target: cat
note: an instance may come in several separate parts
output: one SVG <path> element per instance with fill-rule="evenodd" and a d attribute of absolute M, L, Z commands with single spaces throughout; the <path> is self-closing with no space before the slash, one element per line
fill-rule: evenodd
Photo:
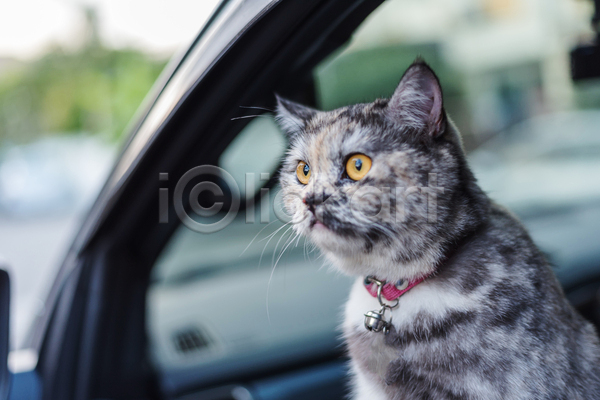
<path fill-rule="evenodd" d="M 467 163 L 459 133 L 444 111 L 441 84 L 432 69 L 419 58 L 406 71 L 390 99 L 382 99 L 323 112 L 277 97 L 277 120 L 291 143 L 281 167 L 280 183 L 286 210 L 293 218 L 294 229 L 312 241 L 335 267 L 356 278 L 346 305 L 343 332 L 350 358 L 353 398 L 358 400 L 399 399 L 600 399 L 600 346 L 594 327 L 575 311 L 567 300 L 548 262 L 516 217 L 488 198 L 478 185 Z M 383 313 L 383 331 L 373 324 L 368 331 L 365 313 Z M 382 285 L 381 304 L 375 296 Z"/>

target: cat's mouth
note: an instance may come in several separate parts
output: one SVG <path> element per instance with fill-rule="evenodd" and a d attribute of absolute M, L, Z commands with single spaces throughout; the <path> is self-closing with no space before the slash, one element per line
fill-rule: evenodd
<path fill-rule="evenodd" d="M 311 219 L 310 224 L 310 228 L 313 230 L 317 230 L 328 229 L 328 227 L 321 221 L 314 216 Z"/>

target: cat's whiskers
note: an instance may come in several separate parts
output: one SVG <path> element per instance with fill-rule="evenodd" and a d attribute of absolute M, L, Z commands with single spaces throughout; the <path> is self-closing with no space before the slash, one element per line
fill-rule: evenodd
<path fill-rule="evenodd" d="M 263 107 L 253 106 L 239 106 L 239 108 L 250 109 L 262 110 L 273 113 L 276 111 L 274 110 Z"/>
<path fill-rule="evenodd" d="M 291 221 L 284 224 L 274 232 L 272 233 L 268 236 L 264 238 L 259 240 L 259 242 L 261 242 L 268 239 L 272 237 L 282 229 L 288 225 L 292 223 Z M 275 220 L 274 222 L 276 222 Z"/>
<path fill-rule="evenodd" d="M 273 269 L 274 269 L 283 255 L 285 251 L 294 241 L 298 235 L 298 233 L 293 231 L 292 232 L 285 241 L 281 251 L 280 251 L 276 261 L 275 261 Z"/>
<path fill-rule="evenodd" d="M 284 243 L 284 245 L 278 256 L 276 261 L 274 261 L 269 281 L 269 285 L 270 285 L 275 269 L 284 253 L 287 249 L 293 242 L 296 237 L 295 235 L 293 234 L 298 235 L 298 233 L 292 231 L 292 233 L 288 237 Z M 289 229 L 281 236 L 283 237 L 289 230 Z"/>
<path fill-rule="evenodd" d="M 271 117 L 263 114 L 258 114 L 260 115 L 250 115 L 235 117 L 231 118 L 231 121 L 237 120 L 250 118 L 261 117 L 271 119 Z"/>
<path fill-rule="evenodd" d="M 266 296 L 266 308 L 267 316 L 269 324 L 271 324 L 269 305 L 269 297 L 270 287 L 274 274 L 277 264 L 281 258 L 282 253 L 274 263 L 272 268 L 268 282 Z M 290 226 L 281 236 L 276 245 L 273 255 L 273 259 L 274 261 L 274 256 L 277 250 L 278 245 L 283 238 L 294 226 Z M 289 240 L 289 236 L 285 243 L 288 243 L 284 248 L 283 251 L 289 246 L 288 240 Z M 290 237 L 294 234 L 293 230 Z"/>
<path fill-rule="evenodd" d="M 301 236 L 301 235 L 298 231 L 296 237 L 297 238 L 296 243 L 294 247 L 296 248 L 298 247 Z"/>
<path fill-rule="evenodd" d="M 327 263 L 329 263 L 330 265 L 328 266 L 331 266 L 331 264 L 330 261 L 328 259 L 324 258 L 324 253 L 321 252 L 320 254 L 315 261 L 317 261 L 322 258 L 323 258 L 323 262 L 321 266 L 319 267 L 318 271 L 320 271 L 324 268 L 326 267 Z"/>
<path fill-rule="evenodd" d="M 239 256 L 240 257 L 244 254 L 256 239 L 265 229 L 274 223 L 278 221 L 277 220 L 269 223 L 264 227 L 257 233 L 246 247 Z"/>
<path fill-rule="evenodd" d="M 279 244 L 281 241 L 285 236 L 293 227 L 294 226 L 290 226 L 281 236 L 277 242 L 275 248 L 273 252 L 272 259 L 272 263 L 276 262 L 275 261 L 275 255 L 279 246 Z M 287 240 L 290 238 L 288 237 L 284 243 L 284 247 L 287 243 Z"/>
<path fill-rule="evenodd" d="M 263 248 L 263 249 L 260 256 L 258 265 L 260 266 L 264 253 L 268 245 L 275 235 L 284 228 L 292 222 L 290 222 L 285 224 L 279 228 L 274 232 L 265 238 L 260 240 L 261 241 L 258 242 L 263 241 L 268 238 L 268 240 Z"/>
<path fill-rule="evenodd" d="M 307 245 L 308 250 L 307 254 L 309 263 L 310 262 L 313 262 L 313 260 L 311 260 L 310 255 L 314 253 L 318 249 L 316 245 L 305 237 L 305 245 Z"/>

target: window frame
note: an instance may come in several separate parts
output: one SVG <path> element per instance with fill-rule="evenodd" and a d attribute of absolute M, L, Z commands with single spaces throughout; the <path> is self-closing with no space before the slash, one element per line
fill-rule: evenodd
<path fill-rule="evenodd" d="M 172 73 L 134 129 L 112 173 L 67 255 L 51 291 L 44 314 L 37 320 L 29 345 L 40 354 L 36 371 L 41 380 L 44 398 L 83 399 L 99 397 L 116 398 L 155 398 L 160 392 L 155 373 L 146 361 L 145 298 L 151 267 L 179 223 L 171 206 L 168 224 L 158 224 L 158 174 L 165 171 L 176 178 L 198 163 L 218 163 L 218 157 L 248 121 L 231 119 L 240 115 L 239 105 L 249 104 L 270 107 L 274 105 L 273 92 L 311 104 L 315 101 L 310 92 L 298 92 L 298 88 L 310 86 L 312 68 L 325 57 L 346 42 L 356 28 L 383 0 L 333 0 L 243 1 L 228 1 L 212 23 L 216 28 L 235 29 L 234 39 L 228 42 L 218 41 L 219 29 L 205 41 L 200 37 Z M 284 360 L 286 367 L 275 365 L 242 378 L 251 379 L 328 361 L 339 356 L 342 349 L 333 349 L 331 353 L 309 360 Z M 164 381 L 160 385 L 165 396 L 176 397 L 198 388 L 193 376 L 175 383 Z M 242 377 L 223 376 L 211 384 L 223 384 Z M 168 182 L 169 190 L 173 189 L 175 182 Z M 166 106 L 158 105 L 164 99 Z"/>

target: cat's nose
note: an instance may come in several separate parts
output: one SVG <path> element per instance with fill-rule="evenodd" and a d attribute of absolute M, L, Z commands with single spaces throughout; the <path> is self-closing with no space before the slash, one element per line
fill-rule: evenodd
<path fill-rule="evenodd" d="M 311 211 L 314 211 L 314 207 L 323 203 L 331 196 L 331 194 L 324 192 L 320 193 L 311 193 L 305 196 L 303 200 L 304 203 L 308 206 Z"/>

